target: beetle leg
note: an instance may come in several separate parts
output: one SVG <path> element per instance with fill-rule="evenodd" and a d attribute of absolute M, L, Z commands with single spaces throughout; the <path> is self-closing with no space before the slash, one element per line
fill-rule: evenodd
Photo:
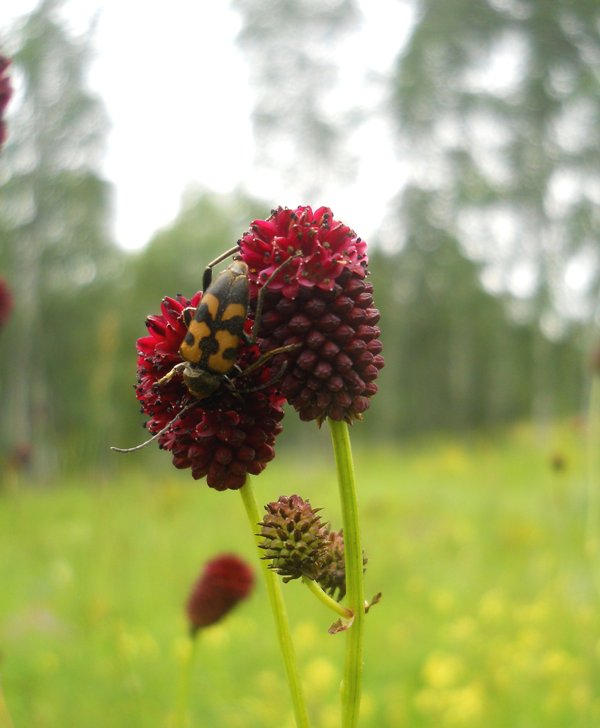
<path fill-rule="evenodd" d="M 262 366 L 271 358 L 275 355 L 295 350 L 301 346 L 301 343 L 296 343 L 274 348 L 274 349 L 268 351 L 263 354 L 253 363 L 240 372 L 244 376 L 246 376 Z"/>
<path fill-rule="evenodd" d="M 161 386 L 167 383 L 177 374 L 181 371 L 187 366 L 187 362 L 182 362 L 177 364 L 165 375 L 161 379 L 157 380 L 156 385 Z"/>
<path fill-rule="evenodd" d="M 260 385 L 255 386 L 250 388 L 238 389 L 237 392 L 242 394 L 254 392 L 259 391 L 271 386 L 280 379 L 286 371 L 288 362 L 284 361 L 277 372 L 266 382 Z"/>

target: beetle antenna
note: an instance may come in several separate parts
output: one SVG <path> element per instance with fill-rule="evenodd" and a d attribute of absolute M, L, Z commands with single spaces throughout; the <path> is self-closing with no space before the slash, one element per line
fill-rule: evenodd
<path fill-rule="evenodd" d="M 208 264 L 205 269 L 203 276 L 203 292 L 209 287 L 212 280 L 212 271 L 213 267 L 227 258 L 232 256 L 236 254 L 240 249 L 238 244 L 220 255 Z"/>
<path fill-rule="evenodd" d="M 188 410 L 198 403 L 194 401 L 189 403 L 182 408 L 174 418 L 170 421 L 159 431 L 150 438 L 143 442 L 131 448 L 121 448 L 113 446 L 110 446 L 110 450 L 122 453 L 130 453 L 141 449 L 152 443 L 155 440 L 168 431 L 172 424 Z"/>

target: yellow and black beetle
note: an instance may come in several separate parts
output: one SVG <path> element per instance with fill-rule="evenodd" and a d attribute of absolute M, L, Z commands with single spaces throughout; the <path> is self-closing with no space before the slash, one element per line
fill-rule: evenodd
<path fill-rule="evenodd" d="M 248 265 L 238 257 L 212 282 L 212 269 L 216 264 L 240 251 L 237 246 L 222 254 L 208 265 L 203 276 L 203 296 L 193 315 L 190 308 L 184 314 L 187 331 L 179 350 L 183 360 L 157 382 L 159 386 L 169 381 L 180 371 L 190 393 L 198 400 L 204 399 L 216 393 L 223 382 L 231 382 L 228 376 L 236 365 L 238 352 L 242 340 L 247 339 L 249 343 L 255 343 L 259 327 L 263 294 L 267 290 L 265 284 L 259 291 L 255 318 L 251 337 L 246 336 L 244 326 L 247 319 L 249 295 Z M 291 345 L 276 348 L 265 353 L 255 362 L 237 373 L 246 375 L 257 369 L 273 356 L 294 349 L 298 345 Z M 288 263 L 287 259 L 283 266 L 279 266 L 268 280 L 267 284 Z"/>
<path fill-rule="evenodd" d="M 238 350 L 244 334 L 244 325 L 247 317 L 248 303 L 248 267 L 242 260 L 235 260 L 205 290 L 200 303 L 187 323 L 187 331 L 179 350 L 183 361 L 175 366 L 168 374 L 158 381 L 159 386 L 167 382 L 181 370 L 183 380 L 191 394 L 198 399 L 203 399 L 215 393 L 236 364 Z"/>

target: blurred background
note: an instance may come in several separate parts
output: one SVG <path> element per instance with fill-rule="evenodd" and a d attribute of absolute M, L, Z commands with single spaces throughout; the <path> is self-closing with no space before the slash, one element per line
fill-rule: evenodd
<path fill-rule="evenodd" d="M 596 1 L 540 2 L 533 0 L 232 0 L 228 3 L 115 4 L 91 0 L 3 0 L 0 16 L 0 53 L 12 58 L 13 97 L 7 112 L 8 140 L 0 158 L 0 274 L 10 294 L 0 338 L 0 539 L 5 556 L 0 593 L 12 595 L 0 610 L 8 699 L 25 726 L 102 725 L 102 712 L 82 702 L 69 723 L 65 665 L 80 675 L 82 641 L 99 622 L 105 632 L 93 678 L 112 702 L 116 673 L 122 710 L 110 725 L 148 725 L 148 715 L 168 715 L 161 674 L 173 635 L 167 616 L 213 545 L 230 546 L 218 525 L 203 527 L 202 510 L 240 514 L 232 494 L 214 494 L 170 466 L 170 457 L 154 448 L 123 457 L 108 452 L 108 445 L 134 445 L 145 437 L 135 396 L 135 341 L 164 296 L 197 291 L 206 262 L 235 243 L 251 221 L 278 206 L 325 205 L 369 243 L 371 276 L 380 317 L 386 365 L 365 421 L 351 428 L 363 493 L 373 592 L 383 588 L 385 601 L 373 612 L 372 661 L 391 644 L 395 649 L 368 674 L 365 725 L 597 725 L 600 645 L 594 559 L 597 554 L 595 477 L 598 430 L 590 404 L 598 358 L 600 261 L 600 7 Z M 257 482 L 274 499 L 285 481 L 337 516 L 326 434 L 287 413 L 277 459 Z M 263 715 L 256 695 L 271 695 L 281 675 L 265 667 L 248 687 L 239 713 L 216 702 L 196 709 L 213 725 L 281 725 L 282 705 Z M 336 677 L 333 658 L 308 656 L 320 726 L 336 726 Z M 213 661 L 232 659 L 233 642 L 256 639 L 261 610 L 216 638 Z M 161 564 L 175 603 L 156 605 L 151 587 Z M 314 472 L 306 472 L 307 453 L 319 453 Z M 251 544 L 238 533 L 236 547 L 251 554 Z M 311 650 L 315 620 L 303 623 Z M 121 562 L 125 552 L 141 571 Z"/>
<path fill-rule="evenodd" d="M 2 160 L 0 266 L 13 297 L 13 311 L 2 333 L 2 451 L 9 460 L 28 458 L 32 472 L 52 476 L 66 467 L 110 467 L 106 442 L 135 442 L 141 422 L 130 392 L 135 370 L 134 342 L 164 294 L 196 292 L 205 263 L 235 242 L 254 217 L 265 217 L 276 205 L 325 204 L 369 242 L 372 276 L 380 309 L 387 366 L 365 427 L 356 428 L 355 437 L 393 440 L 425 431 L 473 429 L 532 417 L 540 427 L 555 417 L 579 411 L 585 402 L 599 275 L 600 129 L 598 17 L 595 3 L 460 2 L 294 3 L 235 2 L 219 9 L 192 10 L 183 2 L 140 18 L 132 9 L 48 0 L 1 29 L 5 55 L 12 56 L 15 95 L 8 112 L 9 138 Z"/>

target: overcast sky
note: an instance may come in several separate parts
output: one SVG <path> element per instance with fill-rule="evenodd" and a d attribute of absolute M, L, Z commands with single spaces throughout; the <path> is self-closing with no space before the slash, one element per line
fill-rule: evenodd
<path fill-rule="evenodd" d="M 390 195 L 397 191 L 399 169 L 391 163 L 390 140 L 384 128 L 375 126 L 365 132 L 360 172 L 356 180 L 328 191 L 327 199 L 312 200 L 288 199 L 290 191 L 276 175 L 258 176 L 253 165 L 255 154 L 250 117 L 253 97 L 245 60 L 235 43 L 242 22 L 227 2 L 195 2 L 170 0 L 166 14 L 164 4 L 87 0 L 66 1 L 64 15 L 75 32 L 85 29 L 94 13 L 100 11 L 95 39 L 95 59 L 90 71 L 89 86 L 102 97 L 112 124 L 102 173 L 115 185 L 115 208 L 114 231 L 117 242 L 125 248 L 137 248 L 145 244 L 156 229 L 168 224 L 177 214 L 184 189 L 192 184 L 224 193 L 240 185 L 266 201 L 265 215 L 274 205 L 325 204 L 366 238 L 378 227 Z M 354 68 L 362 76 L 369 70 L 385 71 L 397 53 L 399 40 L 408 27 L 408 6 L 396 0 L 364 0 L 365 18 L 359 40 L 368 47 L 368 66 Z M 6 29 L 12 20 L 37 5 L 33 0 L 1 0 L 0 39 L 10 47 Z"/>

